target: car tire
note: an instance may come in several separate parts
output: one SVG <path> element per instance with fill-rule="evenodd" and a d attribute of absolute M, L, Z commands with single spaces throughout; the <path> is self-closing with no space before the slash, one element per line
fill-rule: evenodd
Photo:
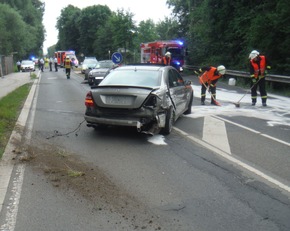
<path fill-rule="evenodd" d="M 192 96 L 191 94 L 191 96 L 187 110 L 182 114 L 186 114 L 184 115 L 188 114 L 191 114 L 192 110 L 193 94 Z"/>
<path fill-rule="evenodd" d="M 170 107 L 167 111 L 166 116 L 165 127 L 161 129 L 160 133 L 164 135 L 169 135 L 171 132 L 173 127 L 174 119 L 174 112 L 173 107 Z"/>

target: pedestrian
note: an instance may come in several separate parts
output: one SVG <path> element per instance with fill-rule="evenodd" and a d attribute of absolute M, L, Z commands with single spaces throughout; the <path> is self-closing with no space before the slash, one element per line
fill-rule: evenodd
<path fill-rule="evenodd" d="M 59 71 L 58 70 L 58 64 L 56 56 L 54 59 L 55 72 Z"/>
<path fill-rule="evenodd" d="M 166 52 L 163 58 L 162 59 L 162 64 L 166 66 L 172 65 L 171 64 L 171 53 L 170 52 Z"/>
<path fill-rule="evenodd" d="M 52 57 L 50 57 L 49 62 L 49 66 L 51 72 L 52 70 L 52 64 L 54 61 Z"/>
<path fill-rule="evenodd" d="M 252 106 L 255 106 L 257 101 L 257 88 L 259 87 L 260 94 L 262 102 L 263 107 L 267 106 L 267 98 L 266 85 L 265 76 L 267 72 L 267 70 L 271 69 L 271 67 L 268 62 L 265 56 L 261 55 L 260 54 L 257 50 L 252 50 L 249 56 L 250 62 L 250 67 L 251 87 L 251 92 Z"/>
<path fill-rule="evenodd" d="M 67 79 L 70 79 L 70 75 L 72 66 L 72 63 L 69 57 L 66 57 L 64 65 L 66 73 Z"/>
<path fill-rule="evenodd" d="M 211 104 L 214 105 L 219 105 L 216 100 L 216 85 L 218 81 L 218 79 L 222 77 L 226 72 L 226 70 L 225 66 L 221 65 L 217 66 L 219 67 L 214 67 L 212 66 L 200 68 L 200 69 L 194 72 L 198 75 L 201 73 L 204 73 L 199 77 L 199 81 L 201 85 L 201 105 L 205 105 L 206 91 L 207 90 L 210 92 L 211 96 Z"/>
<path fill-rule="evenodd" d="M 40 68 L 43 73 L 44 69 L 43 71 L 44 68 L 44 61 L 42 57 L 39 61 L 40 65 Z"/>
<path fill-rule="evenodd" d="M 21 62 L 18 60 L 16 64 L 17 64 L 17 67 L 19 73 L 21 69 Z"/>

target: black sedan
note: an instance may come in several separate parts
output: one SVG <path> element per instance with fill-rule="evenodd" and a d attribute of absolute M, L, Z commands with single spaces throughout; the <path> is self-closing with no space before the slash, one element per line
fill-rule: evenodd
<path fill-rule="evenodd" d="M 102 60 L 98 62 L 94 68 L 95 69 L 90 70 L 88 74 L 88 81 L 89 85 L 97 85 L 101 82 L 108 71 L 110 69 L 116 66 L 113 62 L 114 61 L 108 60 Z"/>
<path fill-rule="evenodd" d="M 85 101 L 86 108 L 85 115 L 87 126 L 97 128 L 98 125 L 105 126 L 113 125 L 114 126 L 123 126 L 136 127 L 137 131 L 152 135 L 158 133 L 166 135 L 170 133 L 174 122 L 183 114 L 190 114 L 193 100 L 193 91 L 190 81 L 184 81 L 179 72 L 174 68 L 170 66 L 162 66 L 146 64 L 141 65 L 132 65 L 122 66 L 111 70 L 109 74 L 103 80 L 100 84 L 87 93 Z"/>

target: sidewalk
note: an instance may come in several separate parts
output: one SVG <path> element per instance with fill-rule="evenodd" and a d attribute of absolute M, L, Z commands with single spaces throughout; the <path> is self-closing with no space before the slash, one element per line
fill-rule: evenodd
<path fill-rule="evenodd" d="M 12 73 L 3 77 L 0 77 L 0 99 L 2 98 L 16 89 L 21 86 L 25 84 L 33 81 L 30 76 L 30 72 L 14 72 L 16 73 Z M 38 74 L 38 70 L 34 73 L 37 74 Z"/>

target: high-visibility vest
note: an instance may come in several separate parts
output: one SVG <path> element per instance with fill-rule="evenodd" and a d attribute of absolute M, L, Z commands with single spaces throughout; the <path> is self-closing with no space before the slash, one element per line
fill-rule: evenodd
<path fill-rule="evenodd" d="M 171 59 L 172 58 L 164 56 L 163 59 L 163 64 L 166 65 L 170 65 Z"/>
<path fill-rule="evenodd" d="M 258 63 L 254 62 L 254 60 L 252 60 L 250 61 L 252 66 L 253 66 L 254 72 L 254 76 L 252 77 L 258 78 L 260 72 L 261 77 L 262 76 L 266 75 L 265 74 L 266 66 L 266 60 L 265 56 L 259 56 L 260 58 L 260 69 Z"/>
<path fill-rule="evenodd" d="M 209 70 L 204 72 L 200 78 L 199 81 L 202 84 L 211 83 L 213 81 L 219 79 L 222 75 L 220 74 L 216 75 L 215 73 L 217 70 L 217 68 L 213 67 L 212 66 Z"/>
<path fill-rule="evenodd" d="M 71 68 L 71 61 L 68 59 L 66 59 L 64 65 L 65 68 Z"/>

